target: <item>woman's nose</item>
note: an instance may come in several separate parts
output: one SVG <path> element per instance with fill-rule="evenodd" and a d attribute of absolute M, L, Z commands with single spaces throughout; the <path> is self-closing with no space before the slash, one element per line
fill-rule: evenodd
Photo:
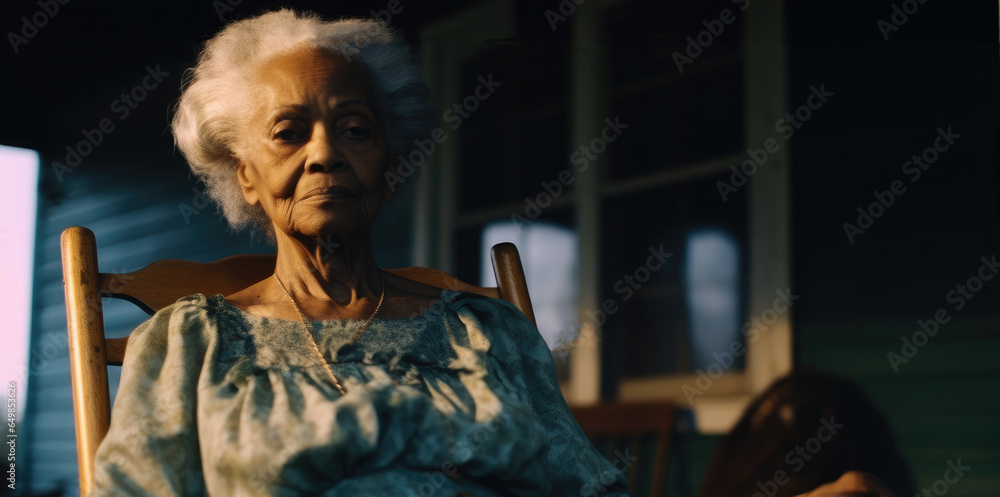
<path fill-rule="evenodd" d="M 320 126 L 314 131 L 309 144 L 310 149 L 306 163 L 306 168 L 308 172 L 331 172 L 346 168 L 348 164 L 340 149 L 341 144 L 337 142 L 335 137 L 322 126 Z"/>

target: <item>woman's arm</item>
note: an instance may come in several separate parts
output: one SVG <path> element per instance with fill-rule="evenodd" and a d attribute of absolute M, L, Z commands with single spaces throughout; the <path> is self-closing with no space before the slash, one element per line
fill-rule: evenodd
<path fill-rule="evenodd" d="M 122 368 L 121 380 L 114 404 L 109 432 L 98 449 L 95 465 L 95 487 L 90 496 L 148 496 L 205 495 L 205 484 L 202 474 L 196 423 L 197 385 L 206 348 L 206 329 L 208 325 L 204 311 L 198 306 L 181 301 L 162 310 L 136 329 L 130 337 Z"/>
<path fill-rule="evenodd" d="M 895 495 L 882 480 L 872 474 L 859 471 L 847 471 L 838 480 L 820 486 L 808 493 L 802 494 L 796 497 L 833 497 L 854 495 L 860 497 L 868 496 L 881 497 L 895 497 Z"/>
<path fill-rule="evenodd" d="M 520 387 L 545 430 L 548 440 L 548 467 L 544 473 L 551 478 L 553 495 L 565 496 L 625 496 L 628 488 L 624 475 L 598 452 L 583 433 L 564 400 L 557 380 L 550 350 L 536 328 L 515 307 L 500 302 L 500 310 L 491 322 L 483 325 L 495 328 L 490 330 L 492 341 L 490 352 L 505 371 L 508 381 Z"/>

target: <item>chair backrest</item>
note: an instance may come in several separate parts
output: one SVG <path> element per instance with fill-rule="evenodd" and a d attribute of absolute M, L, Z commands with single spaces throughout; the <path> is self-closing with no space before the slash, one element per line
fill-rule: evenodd
<path fill-rule="evenodd" d="M 110 399 L 107 365 L 121 365 L 128 338 L 105 339 L 102 298 L 108 297 L 128 300 L 150 314 L 175 302 L 178 298 L 195 293 L 229 295 L 269 276 L 274 271 L 275 255 L 237 255 L 209 263 L 174 260 L 158 261 L 130 274 L 99 273 L 95 236 L 88 228 L 72 227 L 62 231 L 61 246 L 69 341 L 69 349 L 81 495 L 88 495 L 93 485 L 95 454 L 110 425 Z M 534 323 L 534 317 L 518 252 L 514 244 L 502 243 L 493 247 L 492 256 L 498 287 L 479 287 L 465 283 L 439 270 L 416 267 L 386 270 L 392 274 L 441 288 L 463 291 L 503 299 L 515 305 Z"/>
<path fill-rule="evenodd" d="M 627 476 L 630 485 L 629 494 L 634 496 L 645 495 L 660 497 L 664 493 L 667 483 L 667 474 L 671 444 L 675 428 L 675 407 L 671 402 L 631 403 L 610 402 L 587 406 L 575 406 L 570 409 L 581 428 L 599 451 Z"/>

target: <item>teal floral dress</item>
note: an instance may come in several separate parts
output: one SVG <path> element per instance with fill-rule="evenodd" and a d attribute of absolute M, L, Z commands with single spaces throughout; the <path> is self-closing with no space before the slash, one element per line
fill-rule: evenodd
<path fill-rule="evenodd" d="M 95 495 L 332 496 L 564 496 L 625 495 L 625 477 L 593 449 L 568 410 L 556 381 L 550 352 L 536 329 L 516 308 L 501 300 L 447 290 L 436 304 L 414 318 L 375 320 L 355 344 L 348 343 L 362 322 L 354 320 L 317 321 L 311 326 L 315 343 L 348 393 L 339 394 L 299 322 L 249 315 L 220 296 L 189 295 L 157 313 L 130 336 L 109 433 L 97 452 Z"/>

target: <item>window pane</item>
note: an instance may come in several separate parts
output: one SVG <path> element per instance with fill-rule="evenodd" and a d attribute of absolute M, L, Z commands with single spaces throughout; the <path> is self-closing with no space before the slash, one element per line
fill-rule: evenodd
<path fill-rule="evenodd" d="M 700 351 L 716 345 L 703 345 L 702 334 L 717 332 L 727 337 L 741 324 L 745 303 L 745 267 L 739 263 L 746 249 L 746 192 L 731 194 L 728 202 L 722 202 L 715 187 L 715 181 L 726 179 L 725 172 L 700 179 L 643 192 L 607 198 L 604 203 L 602 227 L 607 244 L 602 246 L 601 301 L 612 300 L 619 310 L 608 314 L 603 336 L 602 349 L 606 388 L 614 388 L 619 378 L 694 371 L 699 366 L 692 349 L 698 342 Z M 727 298 L 726 315 L 705 317 L 704 309 L 710 302 L 721 308 Z M 662 261 L 662 267 L 654 269 L 658 262 L 649 258 L 661 251 L 674 254 Z M 708 357 L 724 348 L 707 351 Z M 693 333 L 698 333 L 697 342 L 691 339 Z"/>
<path fill-rule="evenodd" d="M 458 207 L 463 212 L 521 200 L 539 193 L 542 183 L 556 180 L 560 171 L 570 167 L 568 142 L 569 124 L 567 108 L 568 58 L 565 46 L 561 44 L 531 43 L 507 43 L 494 46 L 469 59 L 461 69 L 462 98 L 474 95 L 482 77 L 491 77 L 501 85 L 469 115 L 454 132 L 458 140 Z"/>
<path fill-rule="evenodd" d="M 609 60 L 610 65 L 609 78 L 615 88 L 639 87 L 653 80 L 675 80 L 697 71 L 707 71 L 732 62 L 740 57 L 745 20 L 735 2 L 706 2 L 702 0 L 663 2 L 653 2 L 645 0 L 631 0 L 607 9 L 607 35 L 613 55 Z M 734 15 L 733 22 L 725 25 L 718 36 L 712 36 L 710 43 L 697 54 L 697 47 L 690 50 L 697 55 L 682 66 L 683 72 L 678 69 L 674 53 L 688 56 L 688 36 L 697 41 L 699 33 L 708 29 L 702 22 L 719 19 L 722 9 L 730 9 Z M 701 42 L 709 41 L 706 33 Z"/>
<path fill-rule="evenodd" d="M 614 165 L 608 172 L 614 180 L 707 160 L 723 155 L 740 152 L 743 148 L 744 90 L 741 44 L 744 21 L 736 4 L 722 3 L 626 2 L 609 10 L 607 23 L 609 50 L 608 90 L 612 109 L 629 128 L 610 150 Z M 675 57 L 686 56 L 687 45 L 700 36 L 709 44 L 698 48 L 700 54 L 678 68 Z M 723 8 L 730 9 L 735 17 L 729 25 L 717 20 Z M 703 20 L 724 26 L 717 36 L 707 32 Z"/>
<path fill-rule="evenodd" d="M 695 367 L 702 369 L 717 361 L 713 355 L 728 351 L 732 342 L 740 341 L 739 322 L 740 299 L 739 284 L 739 248 L 734 239 L 722 230 L 711 229 L 692 233 L 688 236 L 685 248 L 684 278 L 685 296 L 689 320 L 689 335 L 692 346 L 692 362 Z"/>
<path fill-rule="evenodd" d="M 486 286 L 496 286 L 489 249 L 495 244 L 505 241 L 515 243 L 520 254 L 539 331 L 551 348 L 555 345 L 562 346 L 571 341 L 579 320 L 577 315 L 579 264 L 578 238 L 572 209 L 563 207 L 544 210 L 538 219 L 520 225 L 520 232 L 509 218 L 502 218 L 456 230 L 455 237 L 455 274 L 461 281 L 478 282 Z M 566 352 L 553 352 L 557 378 L 561 381 L 568 380 L 570 359 Z"/>
<path fill-rule="evenodd" d="M 483 228 L 480 286 L 497 286 L 490 255 L 491 248 L 498 243 L 508 241 L 514 243 L 518 248 L 525 274 L 538 329 L 551 349 L 566 343 L 559 343 L 559 339 L 565 339 L 565 333 L 577 319 L 579 259 L 578 236 L 575 230 L 551 223 L 536 222 L 518 230 L 513 223 L 500 221 L 488 224 Z"/>

